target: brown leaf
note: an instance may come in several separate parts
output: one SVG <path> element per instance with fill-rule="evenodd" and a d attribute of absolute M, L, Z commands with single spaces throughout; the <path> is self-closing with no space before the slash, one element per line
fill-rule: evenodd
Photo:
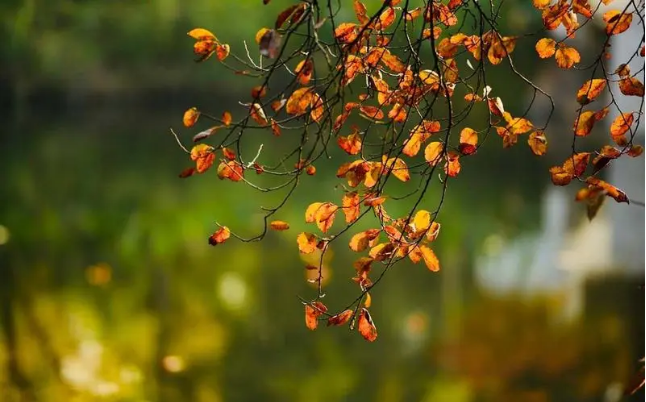
<path fill-rule="evenodd" d="M 271 229 L 278 231 L 282 231 L 287 230 L 290 228 L 289 224 L 286 222 L 278 220 L 274 221 L 273 220 L 270 224 Z"/>

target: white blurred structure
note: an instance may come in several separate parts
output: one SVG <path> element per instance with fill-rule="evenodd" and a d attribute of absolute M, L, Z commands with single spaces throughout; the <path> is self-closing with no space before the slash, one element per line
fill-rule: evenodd
<path fill-rule="evenodd" d="M 626 275 L 644 275 L 645 258 L 645 210 L 643 206 L 619 204 L 608 198 L 594 220 L 590 222 L 584 217 L 583 206 L 574 202 L 572 192 L 562 188 L 550 187 L 543 197 L 540 230 L 509 241 L 505 244 L 503 239 L 493 236 L 485 241 L 485 254 L 475 262 L 476 279 L 482 287 L 494 293 L 519 292 L 527 294 L 550 292 L 562 294 L 566 299 L 565 314 L 569 317 L 577 316 L 583 307 L 583 285 L 586 279 L 595 275 L 611 272 L 622 272 Z M 644 156 L 635 159 L 626 157 L 612 162 L 606 180 L 622 189 L 634 200 L 643 202 L 645 189 Z M 609 72 L 614 72 L 618 65 L 628 60 L 640 44 L 643 34 L 643 27 L 636 18 L 629 30 L 611 39 L 611 58 L 606 65 Z M 610 83 L 611 88 L 619 106 L 623 112 L 639 111 L 641 98 L 622 96 L 615 83 Z M 561 87 L 557 81 L 547 84 L 563 94 L 552 93 L 557 100 L 573 96 L 567 83 Z M 556 116 L 556 124 L 550 127 L 561 135 L 571 127 L 567 116 L 560 118 Z M 641 71 L 640 81 L 644 82 L 644 58 L 636 57 L 630 62 L 631 72 Z M 644 145 L 644 120 L 642 115 L 635 144 Z M 606 131 L 619 112 L 612 107 L 609 116 L 605 118 Z M 618 0 L 610 4 L 613 9 L 623 9 L 628 2 Z M 594 20 L 603 24 L 601 16 L 607 7 Z M 559 140 L 551 137 L 552 143 Z M 569 222 L 575 222 L 571 228 Z"/>

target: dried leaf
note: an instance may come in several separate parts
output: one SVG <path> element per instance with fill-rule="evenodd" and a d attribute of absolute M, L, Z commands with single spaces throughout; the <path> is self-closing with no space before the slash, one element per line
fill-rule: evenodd
<path fill-rule="evenodd" d="M 597 98 L 605 88 L 607 83 L 606 79 L 592 79 L 583 84 L 577 93 L 577 102 L 581 104 L 581 105 L 585 105 L 591 102 Z"/>
<path fill-rule="evenodd" d="M 342 199 L 342 206 L 343 212 L 345 216 L 346 223 L 351 223 L 357 220 L 360 214 L 360 197 L 356 191 L 345 193 Z"/>
<path fill-rule="evenodd" d="M 422 257 L 428 269 L 433 272 L 437 272 L 440 270 L 440 266 L 439 261 L 432 249 L 425 245 L 420 245 L 419 247 L 422 254 Z"/>
<path fill-rule="evenodd" d="M 555 57 L 557 64 L 560 68 L 568 69 L 573 67 L 573 65 L 580 62 L 580 54 L 576 49 L 572 47 L 562 46 L 556 52 Z"/>
<path fill-rule="evenodd" d="M 297 237 L 297 242 L 300 253 L 305 254 L 309 254 L 313 252 L 316 248 L 318 240 L 316 236 L 313 234 L 305 232 L 301 232 Z"/>
<path fill-rule="evenodd" d="M 197 121 L 200 115 L 200 111 L 195 107 L 191 107 L 190 109 L 186 110 L 183 116 L 183 123 L 185 127 L 191 127 L 196 124 Z"/>
<path fill-rule="evenodd" d="M 278 220 L 274 221 L 273 220 L 270 224 L 271 229 L 278 231 L 282 231 L 287 230 L 290 228 L 289 224 L 286 222 Z"/>
<path fill-rule="evenodd" d="M 227 226 L 222 226 L 215 232 L 209 237 L 208 241 L 210 245 L 215 246 L 224 242 L 230 237 L 230 231 Z"/>
<path fill-rule="evenodd" d="M 532 152 L 535 154 L 533 155 L 541 156 L 545 154 L 547 149 L 547 139 L 542 131 L 538 131 L 531 133 L 528 139 L 528 143 Z"/>
<path fill-rule="evenodd" d="M 330 326 L 340 326 L 346 324 L 352 318 L 353 314 L 353 310 L 348 309 L 336 315 L 329 318 L 328 319 L 327 325 Z"/>
<path fill-rule="evenodd" d="M 477 148 L 478 138 L 477 132 L 470 128 L 465 128 L 461 131 L 460 135 L 459 150 L 464 155 L 470 155 L 476 152 Z"/>
<path fill-rule="evenodd" d="M 370 314 L 366 308 L 362 308 L 360 312 L 358 323 L 358 330 L 362 337 L 370 342 L 376 341 L 377 336 L 377 330 L 371 317 Z"/>

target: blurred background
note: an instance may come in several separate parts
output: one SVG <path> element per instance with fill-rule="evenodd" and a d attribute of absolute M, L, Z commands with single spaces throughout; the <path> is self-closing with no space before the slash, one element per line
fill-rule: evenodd
<path fill-rule="evenodd" d="M 242 235 L 254 235 L 261 227 L 260 205 L 275 205 L 284 194 L 260 194 L 239 183 L 218 180 L 214 171 L 181 181 L 176 175 L 191 163 L 169 134 L 169 126 L 179 130 L 187 144 L 192 133 L 182 127 L 183 111 L 193 105 L 217 115 L 228 109 L 238 119 L 245 112 L 238 104 L 258 82 L 231 74 L 214 60 L 196 65 L 188 29 L 206 27 L 238 53 L 260 27 L 269 26 L 290 1 L 193 1 L 3 0 L 0 6 L 0 97 L 2 118 L 0 160 L 0 401 L 474 401 L 617 401 L 639 367 L 644 348 L 644 207 L 606 203 L 595 220 L 588 222 L 584 207 L 573 201 L 574 188 L 553 188 L 547 170 L 568 156 L 574 104 L 562 103 L 548 132 L 549 152 L 542 160 L 533 156 L 522 139 L 515 148 L 503 150 L 500 139 L 491 137 L 477 157 L 464 160 L 460 180 L 453 181 L 439 219 L 443 228 L 435 248 L 443 270 L 431 274 L 422 265 L 399 264 L 373 292 L 372 314 L 380 334 L 372 345 L 346 328 L 306 330 L 299 296 L 313 298 L 293 236 L 305 228 L 301 214 L 310 202 L 342 197 L 333 173 L 340 159 L 317 163 L 318 176 L 308 179 L 277 217 L 293 224 L 289 232 L 271 232 L 263 242 L 249 244 L 231 240 L 215 249 L 206 243 L 218 220 Z M 517 67 L 559 99 L 572 98 L 584 76 L 558 74 L 552 63 L 536 62 L 532 40 L 514 51 Z M 329 308 L 341 309 L 357 294 L 351 279 L 353 254 L 338 245 L 326 263 Z M 505 64 L 489 71 L 494 92 L 516 116 L 528 105 L 532 93 L 513 81 Z M 503 33 L 534 32 L 541 28 L 540 16 L 527 1 L 507 1 L 500 22 Z M 644 157 L 613 165 L 608 178 L 638 201 L 644 198 Z M 603 38 L 594 25 L 576 39 L 581 51 L 596 49 Z M 267 163 L 282 156 L 281 142 L 271 138 L 275 145 L 262 155 Z M 639 27 L 621 37 L 634 45 L 641 37 Z M 534 108 L 538 120 L 545 116 L 544 102 Z M 474 126 L 485 117 L 484 111 L 473 111 Z M 594 147 L 603 143 L 602 135 L 584 145 Z M 354 19 L 350 5 L 341 19 Z M 644 400 L 643 391 L 625 400 Z M 393 205 L 391 215 L 406 211 Z M 368 1 L 369 11 L 378 3 Z"/>

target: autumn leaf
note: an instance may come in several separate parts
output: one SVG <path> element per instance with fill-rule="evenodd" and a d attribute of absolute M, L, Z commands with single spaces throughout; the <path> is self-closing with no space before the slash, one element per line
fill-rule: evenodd
<path fill-rule="evenodd" d="M 446 174 L 451 177 L 456 177 L 461 170 L 461 166 L 459 160 L 459 154 L 454 151 L 448 151 L 446 158 L 447 160 L 444 169 Z"/>
<path fill-rule="evenodd" d="M 407 140 L 405 140 L 403 150 L 402 148 L 402 153 L 408 156 L 413 157 L 420 151 L 422 145 L 430 136 L 430 134 L 426 133 L 413 132 Z"/>
<path fill-rule="evenodd" d="M 236 161 L 231 161 L 227 162 L 221 162 L 218 167 L 218 172 L 217 172 L 219 179 L 228 179 L 234 182 L 237 182 L 242 180 L 244 176 L 244 170 L 242 166 Z"/>
<path fill-rule="evenodd" d="M 185 169 L 179 174 L 179 178 L 186 178 L 191 176 L 196 173 L 196 168 L 194 167 L 190 167 Z"/>
<path fill-rule="evenodd" d="M 601 93 L 606 86 L 606 79 L 592 79 L 583 84 L 583 86 L 578 90 L 577 95 L 577 102 L 582 105 L 586 105 L 596 99 Z"/>
<path fill-rule="evenodd" d="M 610 133 L 612 138 L 617 144 L 621 146 L 626 145 L 627 141 L 624 134 L 629 131 L 634 119 L 633 112 L 624 113 L 616 117 L 612 123 L 610 129 Z"/>
<path fill-rule="evenodd" d="M 375 325 L 370 315 L 370 314 L 366 308 L 362 308 L 359 315 L 358 326 L 358 330 L 362 337 L 368 341 L 371 342 L 375 341 L 377 337 L 377 330 Z"/>
<path fill-rule="evenodd" d="M 345 193 L 342 199 L 342 206 L 343 212 L 345 216 L 346 223 L 351 223 L 357 220 L 360 214 L 360 197 L 356 191 Z"/>
<path fill-rule="evenodd" d="M 348 43 L 352 42 L 358 38 L 358 28 L 357 24 L 351 23 L 342 23 L 335 28 L 334 37 L 341 43 Z"/>
<path fill-rule="evenodd" d="M 592 111 L 587 111 L 583 112 L 578 116 L 574 126 L 575 135 L 580 136 L 585 136 L 589 135 L 593 128 L 596 122 L 604 118 L 608 114 L 608 110 L 609 109 L 605 108 L 601 110 L 596 112 Z"/>
<path fill-rule="evenodd" d="M 278 231 L 282 231 L 287 230 L 290 228 L 289 224 L 286 222 L 278 220 L 274 221 L 273 220 L 270 224 L 271 229 Z"/>
<path fill-rule="evenodd" d="M 385 154 L 383 157 L 384 171 L 386 175 L 390 173 L 398 179 L 403 182 L 407 182 L 410 178 L 410 174 L 408 168 L 406 164 L 402 159 L 398 158 L 391 158 L 386 160 Z"/>
<path fill-rule="evenodd" d="M 595 177 L 588 177 L 586 181 L 590 186 L 597 187 L 601 189 L 609 196 L 613 198 L 616 202 L 621 203 L 629 203 L 629 200 L 626 194 L 621 190 L 611 184 L 599 179 Z"/>
<path fill-rule="evenodd" d="M 210 245 L 215 246 L 224 242 L 230 237 L 230 231 L 227 226 L 222 226 L 215 232 L 209 237 L 208 241 Z"/>
<path fill-rule="evenodd" d="M 444 144 L 440 142 L 432 142 L 428 144 L 425 150 L 425 159 L 430 165 L 435 166 L 440 162 L 442 158 L 442 154 L 444 150 Z"/>
<path fill-rule="evenodd" d="M 556 52 L 555 57 L 557 64 L 560 68 L 568 69 L 573 67 L 573 65 L 580 62 L 580 55 L 578 51 L 573 47 L 561 46 Z"/>
<path fill-rule="evenodd" d="M 197 40 L 204 40 L 208 39 L 212 40 L 217 41 L 217 39 L 214 34 L 207 30 L 202 28 L 195 28 L 188 32 L 187 35 Z"/>
<path fill-rule="evenodd" d="M 305 319 L 306 327 L 311 330 L 315 330 L 318 325 L 318 317 L 325 313 L 327 311 L 327 307 L 322 303 L 317 301 L 310 304 L 305 304 Z"/>
<path fill-rule="evenodd" d="M 221 118 L 222 122 L 225 126 L 229 126 L 231 124 L 232 120 L 232 116 L 230 112 L 226 111 L 225 111 L 222 116 Z"/>
<path fill-rule="evenodd" d="M 362 142 L 360 137 L 357 132 L 355 132 L 347 136 L 342 136 L 338 137 L 337 142 L 340 148 L 344 150 L 347 153 L 351 155 L 356 155 L 360 153 L 362 146 Z"/>
<path fill-rule="evenodd" d="M 425 264 L 430 271 L 434 272 L 438 272 L 440 269 L 439 261 L 432 249 L 425 245 L 420 245 L 419 247 Z"/>
<path fill-rule="evenodd" d="M 185 127 L 191 127 L 196 124 L 197 121 L 200 115 L 200 111 L 195 107 L 191 107 L 191 108 L 185 111 L 183 118 L 183 123 Z"/>
<path fill-rule="evenodd" d="M 644 84 L 635 77 L 628 77 L 622 78 L 619 82 L 619 87 L 622 94 L 629 96 L 633 96 L 644 97 Z"/>
<path fill-rule="evenodd" d="M 365 106 L 361 105 L 360 108 L 361 113 L 367 117 L 368 118 L 376 120 L 380 120 L 384 118 L 384 114 L 382 110 L 378 107 L 372 106 Z"/>
<path fill-rule="evenodd" d="M 214 148 L 205 144 L 199 144 L 194 146 L 191 150 L 190 156 L 192 160 L 196 162 L 196 170 L 198 173 L 202 173 L 209 169 L 213 164 L 215 160 Z"/>
<path fill-rule="evenodd" d="M 219 61 L 222 61 L 226 59 L 230 53 L 230 46 L 227 44 L 217 44 L 215 48 L 216 55 Z"/>
<path fill-rule="evenodd" d="M 432 222 L 430 227 L 427 232 L 426 235 L 427 240 L 431 242 L 435 241 L 439 235 L 441 227 L 441 224 L 435 221 L 433 222 Z"/>
<path fill-rule="evenodd" d="M 315 251 L 316 249 L 318 239 L 315 235 L 307 232 L 301 232 L 297 237 L 297 242 L 300 253 L 305 254 L 309 254 Z"/>
<path fill-rule="evenodd" d="M 286 113 L 293 115 L 300 115 L 306 113 L 307 109 L 310 105 L 312 98 L 312 93 L 310 87 L 304 87 L 298 89 L 294 91 L 287 101 L 286 106 Z"/>
<path fill-rule="evenodd" d="M 460 135 L 459 150 L 464 155 L 470 155 L 476 152 L 478 140 L 477 132 L 470 128 L 465 128 L 461 131 Z"/>
<path fill-rule="evenodd" d="M 314 219 L 316 223 L 318 228 L 324 233 L 328 231 L 333 224 L 336 212 L 338 211 L 338 206 L 330 202 L 326 202 L 321 205 L 316 211 L 314 215 Z"/>
<path fill-rule="evenodd" d="M 604 13 L 603 17 L 603 21 L 607 24 L 605 29 L 607 35 L 616 35 L 625 32 L 630 26 L 632 22 L 633 17 L 632 13 L 623 13 L 618 10 L 611 10 Z"/>
<path fill-rule="evenodd" d="M 547 139 L 542 131 L 536 131 L 531 133 L 528 139 L 528 143 L 533 154 L 539 156 L 545 155 L 547 148 Z"/>
<path fill-rule="evenodd" d="M 358 20 L 362 25 L 364 25 L 368 23 L 370 19 L 367 14 L 367 10 L 365 5 L 360 1 L 358 0 L 354 0 L 353 5 L 354 10 Z"/>
<path fill-rule="evenodd" d="M 308 85 L 311 79 L 313 70 L 313 64 L 311 59 L 301 60 L 294 70 L 293 72 L 297 74 L 297 78 L 300 84 L 304 86 Z"/>
<path fill-rule="evenodd" d="M 352 318 L 353 314 L 353 310 L 348 309 L 343 311 L 343 312 L 329 318 L 328 317 L 327 326 L 340 326 L 346 324 Z"/>

